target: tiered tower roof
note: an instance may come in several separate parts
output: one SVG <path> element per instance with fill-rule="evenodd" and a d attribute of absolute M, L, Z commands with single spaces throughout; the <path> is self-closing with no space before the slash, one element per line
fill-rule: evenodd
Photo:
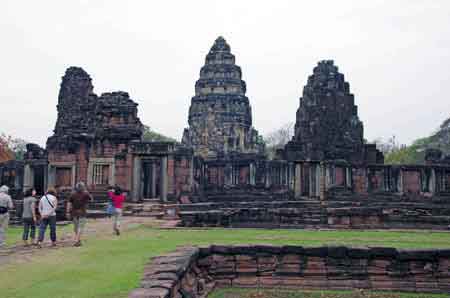
<path fill-rule="evenodd" d="M 257 138 L 257 132 L 251 127 L 252 123 L 251 108 L 249 100 L 245 95 L 246 91 L 246 85 L 242 78 L 241 68 L 235 64 L 235 57 L 231 52 L 230 47 L 223 37 L 218 37 L 206 56 L 204 65 L 200 71 L 200 76 L 195 85 L 195 95 L 192 99 L 189 111 L 189 129 L 184 130 L 183 143 L 192 147 L 197 155 L 217 157 L 230 152 L 251 152 L 258 151 L 256 144 Z"/>
<path fill-rule="evenodd" d="M 345 81 L 344 75 L 340 72 L 332 60 L 325 60 L 318 63 L 303 90 L 303 95 L 300 101 L 300 105 L 296 115 L 295 134 L 292 141 L 287 146 L 292 148 L 296 147 L 298 154 L 297 158 L 322 160 L 327 159 L 343 159 L 356 162 L 364 160 L 363 125 L 358 117 L 357 108 L 354 102 L 354 95 L 350 93 L 349 83 Z"/>

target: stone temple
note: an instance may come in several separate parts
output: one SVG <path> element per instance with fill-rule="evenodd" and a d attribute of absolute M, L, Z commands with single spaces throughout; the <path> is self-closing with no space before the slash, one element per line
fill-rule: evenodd
<path fill-rule="evenodd" d="M 102 214 L 106 190 L 112 185 L 119 185 L 128 192 L 129 212 L 144 214 L 142 204 L 156 201 L 180 219 L 183 226 L 270 227 L 275 228 L 422 228 L 445 229 L 450 225 L 450 158 L 444 158 L 439 150 L 428 151 L 423 164 L 385 164 L 383 156 L 373 144 L 365 144 L 363 136 L 363 123 L 359 118 L 354 96 L 350 91 L 350 85 L 331 60 L 325 60 L 318 63 L 304 86 L 298 110 L 291 115 L 296 119 L 295 134 L 285 148 L 278 151 L 275 159 L 268 159 L 264 152 L 264 143 L 252 125 L 251 108 L 241 70 L 225 39 L 218 37 L 206 57 L 195 86 L 188 117 L 189 128 L 185 128 L 181 142 L 146 142 L 142 140 L 143 126 L 138 116 L 138 103 L 127 92 L 119 91 L 95 94 L 90 76 L 80 67 L 69 67 L 63 77 L 57 102 L 58 116 L 53 135 L 48 138 L 45 149 L 29 143 L 24 161 L 9 160 L 0 163 L 0 183 L 10 185 L 20 215 L 20 199 L 23 190 L 33 186 L 41 193 L 51 185 L 58 189 L 61 206 L 60 217 L 64 216 L 64 199 L 78 181 L 84 181 L 95 198 L 91 214 Z"/>
<path fill-rule="evenodd" d="M 333 160 L 340 159 L 358 163 L 368 162 L 373 163 L 383 163 L 383 157 L 381 152 L 375 150 L 373 146 L 364 144 L 363 131 L 363 125 L 358 116 L 357 108 L 355 104 L 354 95 L 350 93 L 350 84 L 344 80 L 344 75 L 340 73 L 332 60 L 325 60 L 318 63 L 303 90 L 303 96 L 300 100 L 300 106 L 297 111 L 296 115 L 295 134 L 292 140 L 287 146 L 288 158 L 319 160 Z"/>
<path fill-rule="evenodd" d="M 194 149 L 194 154 L 206 158 L 219 158 L 233 152 L 238 153 L 263 153 L 264 147 L 260 141 L 258 133 L 252 126 L 252 119 L 251 108 L 248 97 L 245 96 L 246 90 L 246 84 L 242 79 L 242 72 L 240 67 L 235 64 L 235 56 L 230 52 L 230 47 L 223 37 L 219 37 L 215 41 L 205 59 L 205 64 L 200 71 L 200 76 L 195 85 L 195 95 L 192 99 L 189 111 L 189 128 L 184 131 L 182 143 Z"/>

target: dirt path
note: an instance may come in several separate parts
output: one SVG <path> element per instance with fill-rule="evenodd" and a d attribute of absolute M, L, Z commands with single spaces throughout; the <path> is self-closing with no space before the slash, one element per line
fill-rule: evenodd
<path fill-rule="evenodd" d="M 7 264 L 13 261 L 19 262 L 20 263 L 28 261 L 36 256 L 45 254 L 52 250 L 58 249 L 62 249 L 73 246 L 74 242 L 72 232 L 72 225 L 69 225 L 69 229 L 65 228 L 63 233 L 61 231 L 61 227 L 57 226 L 57 239 L 58 239 L 56 247 L 52 247 L 49 239 L 49 231 L 47 228 L 46 238 L 41 249 L 36 246 L 24 246 L 22 243 L 10 246 L 6 248 L 0 249 L 0 266 Z M 104 218 L 102 219 L 95 219 L 89 220 L 85 227 L 84 238 L 87 239 L 98 236 L 105 237 L 118 237 L 113 234 L 111 219 Z M 123 232 L 138 225 L 143 224 L 156 227 L 167 228 L 172 227 L 175 223 L 168 221 L 155 220 L 154 218 L 144 217 L 127 217 L 122 217 L 122 226 L 121 228 Z M 58 232 L 58 227 L 60 231 Z"/>

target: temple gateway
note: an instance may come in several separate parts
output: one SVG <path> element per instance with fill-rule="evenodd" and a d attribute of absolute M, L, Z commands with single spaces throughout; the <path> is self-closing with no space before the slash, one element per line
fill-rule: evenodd
<path fill-rule="evenodd" d="M 321 227 L 352 228 L 427 228 L 446 229 L 450 223 L 450 165 L 438 150 L 430 150 L 423 165 L 385 165 L 383 155 L 374 144 L 364 143 L 363 127 L 350 85 L 332 60 L 320 61 L 307 79 L 295 117 L 295 133 L 291 141 L 270 160 L 266 156 L 263 140 L 253 126 L 250 100 L 246 95 L 247 86 L 242 78 L 242 71 L 224 38 L 218 37 L 208 53 L 197 81 L 188 114 L 189 127 L 184 129 L 182 142 L 146 142 L 142 140 L 143 126 L 138 116 L 138 102 L 125 92 L 108 92 L 98 95 L 93 92 L 93 83 L 88 73 L 79 67 L 69 67 L 62 78 L 57 106 L 58 115 L 53 135 L 48 138 L 45 149 L 29 143 L 24 161 L 11 160 L 0 163 L 1 184 L 7 184 L 12 188 L 14 198 L 19 200 L 23 190 L 32 187 L 42 193 L 49 186 L 56 187 L 62 199 L 71 191 L 77 181 L 85 181 L 96 200 L 93 205 L 104 202 L 106 188 L 116 184 L 127 190 L 130 205 L 157 199 L 163 206 L 172 206 L 184 226 L 278 227 L 287 228 Z"/>

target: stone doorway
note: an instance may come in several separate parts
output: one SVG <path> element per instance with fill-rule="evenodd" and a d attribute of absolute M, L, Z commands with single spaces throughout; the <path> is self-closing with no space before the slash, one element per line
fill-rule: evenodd
<path fill-rule="evenodd" d="M 143 160 L 142 163 L 141 179 L 142 191 L 142 198 L 148 199 L 149 198 L 158 198 L 160 195 L 160 161 L 157 159 L 150 160 Z"/>
<path fill-rule="evenodd" d="M 42 195 L 44 194 L 46 190 L 45 187 L 45 183 L 46 171 L 45 166 L 41 165 L 42 166 L 35 166 L 33 170 L 33 175 L 34 187 L 38 195 Z"/>

